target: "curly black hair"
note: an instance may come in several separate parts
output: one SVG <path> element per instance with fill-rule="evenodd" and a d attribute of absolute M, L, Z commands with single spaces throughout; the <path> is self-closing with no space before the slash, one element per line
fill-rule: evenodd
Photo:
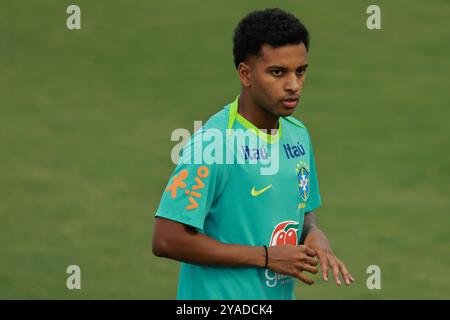
<path fill-rule="evenodd" d="M 240 63 L 244 61 L 251 55 L 260 55 L 261 48 L 265 43 L 274 48 L 280 47 L 286 45 L 303 43 L 308 51 L 309 47 L 309 34 L 305 26 L 293 15 L 278 8 L 270 8 L 265 10 L 255 11 L 250 13 L 241 20 L 234 31 L 233 42 L 233 49 L 234 63 L 237 69 Z"/>

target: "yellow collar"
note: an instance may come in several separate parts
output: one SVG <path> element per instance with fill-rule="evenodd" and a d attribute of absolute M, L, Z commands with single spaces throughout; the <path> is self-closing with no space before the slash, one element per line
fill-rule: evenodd
<path fill-rule="evenodd" d="M 279 127 L 276 134 L 272 135 L 268 134 L 257 127 L 255 125 L 238 113 L 238 102 L 239 96 L 237 96 L 235 100 L 231 103 L 229 108 L 228 129 L 232 129 L 235 121 L 237 120 L 239 123 L 247 129 L 249 129 L 257 134 L 258 137 L 262 139 L 267 143 L 272 144 L 278 142 L 281 137 L 282 133 L 282 122 L 280 117 L 279 123 Z"/>

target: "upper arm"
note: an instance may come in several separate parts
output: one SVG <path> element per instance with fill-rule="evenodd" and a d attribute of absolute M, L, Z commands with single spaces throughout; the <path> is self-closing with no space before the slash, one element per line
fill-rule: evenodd
<path fill-rule="evenodd" d="M 179 222 L 186 225 L 189 225 L 201 231 L 203 230 L 205 220 L 210 211 L 215 199 L 223 188 L 225 171 L 224 166 L 216 163 L 199 163 L 195 161 L 194 153 L 202 144 L 200 132 L 193 136 L 191 140 L 183 149 L 183 153 L 177 166 L 171 176 L 162 196 L 156 215 L 156 216 Z"/>
<path fill-rule="evenodd" d="M 309 145 L 309 165 L 310 169 L 309 180 L 309 193 L 308 198 L 306 204 L 305 212 L 307 213 L 311 212 L 315 210 L 320 206 L 322 202 L 320 193 L 317 172 L 313 148 L 310 136 L 308 133 Z M 308 216 L 309 214 L 305 215 Z"/>
<path fill-rule="evenodd" d="M 198 232 L 192 227 L 176 221 L 160 217 L 156 217 L 154 223 L 153 237 L 152 246 L 153 253 L 158 256 L 163 255 L 167 250 L 171 242 L 175 241 L 179 241 L 188 236 L 194 235 Z"/>

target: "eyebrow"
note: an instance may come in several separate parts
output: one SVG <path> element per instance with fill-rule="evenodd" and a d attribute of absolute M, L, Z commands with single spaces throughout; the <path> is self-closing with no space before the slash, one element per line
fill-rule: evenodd
<path fill-rule="evenodd" d="M 279 69 L 285 71 L 289 70 L 288 69 L 288 68 L 282 66 L 272 65 L 267 67 L 267 70 L 274 69 Z M 305 70 L 308 66 L 308 64 L 307 64 L 300 66 L 295 69 L 303 68 L 301 69 L 305 68 Z"/>

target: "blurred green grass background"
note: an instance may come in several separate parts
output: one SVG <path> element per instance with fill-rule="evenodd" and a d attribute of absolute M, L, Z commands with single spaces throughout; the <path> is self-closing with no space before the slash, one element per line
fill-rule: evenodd
<path fill-rule="evenodd" d="M 337 255 L 343 259 L 358 282 L 348 288 L 338 288 L 332 283 L 323 283 L 317 275 L 315 286 L 297 285 L 297 298 L 305 299 L 450 299 L 450 262 L 449 139 L 450 3 L 446 1 L 310 1 L 75 1 L 81 8 L 81 31 L 66 30 L 66 7 L 74 2 L 41 0 L 28 3 L 21 1 L 0 2 L 0 298 L 79 299 L 174 299 L 176 294 L 178 263 L 152 256 L 151 249 L 153 216 L 172 168 L 170 133 L 178 127 L 193 129 L 193 120 L 206 120 L 237 95 L 240 87 L 232 62 L 232 33 L 237 22 L 249 11 L 276 6 L 295 13 L 311 31 L 310 67 L 302 102 L 295 115 L 309 127 L 314 144 L 324 205 L 318 212 L 319 224 L 328 236 Z M 82 273 L 82 290 L 69 291 L 66 287 L 66 267 L 72 264 L 80 265 Z M 371 3 L 381 6 L 382 30 L 371 31 L 366 28 L 366 9 Z M 368 290 L 366 268 L 370 265 L 381 266 L 382 290 Z"/>

